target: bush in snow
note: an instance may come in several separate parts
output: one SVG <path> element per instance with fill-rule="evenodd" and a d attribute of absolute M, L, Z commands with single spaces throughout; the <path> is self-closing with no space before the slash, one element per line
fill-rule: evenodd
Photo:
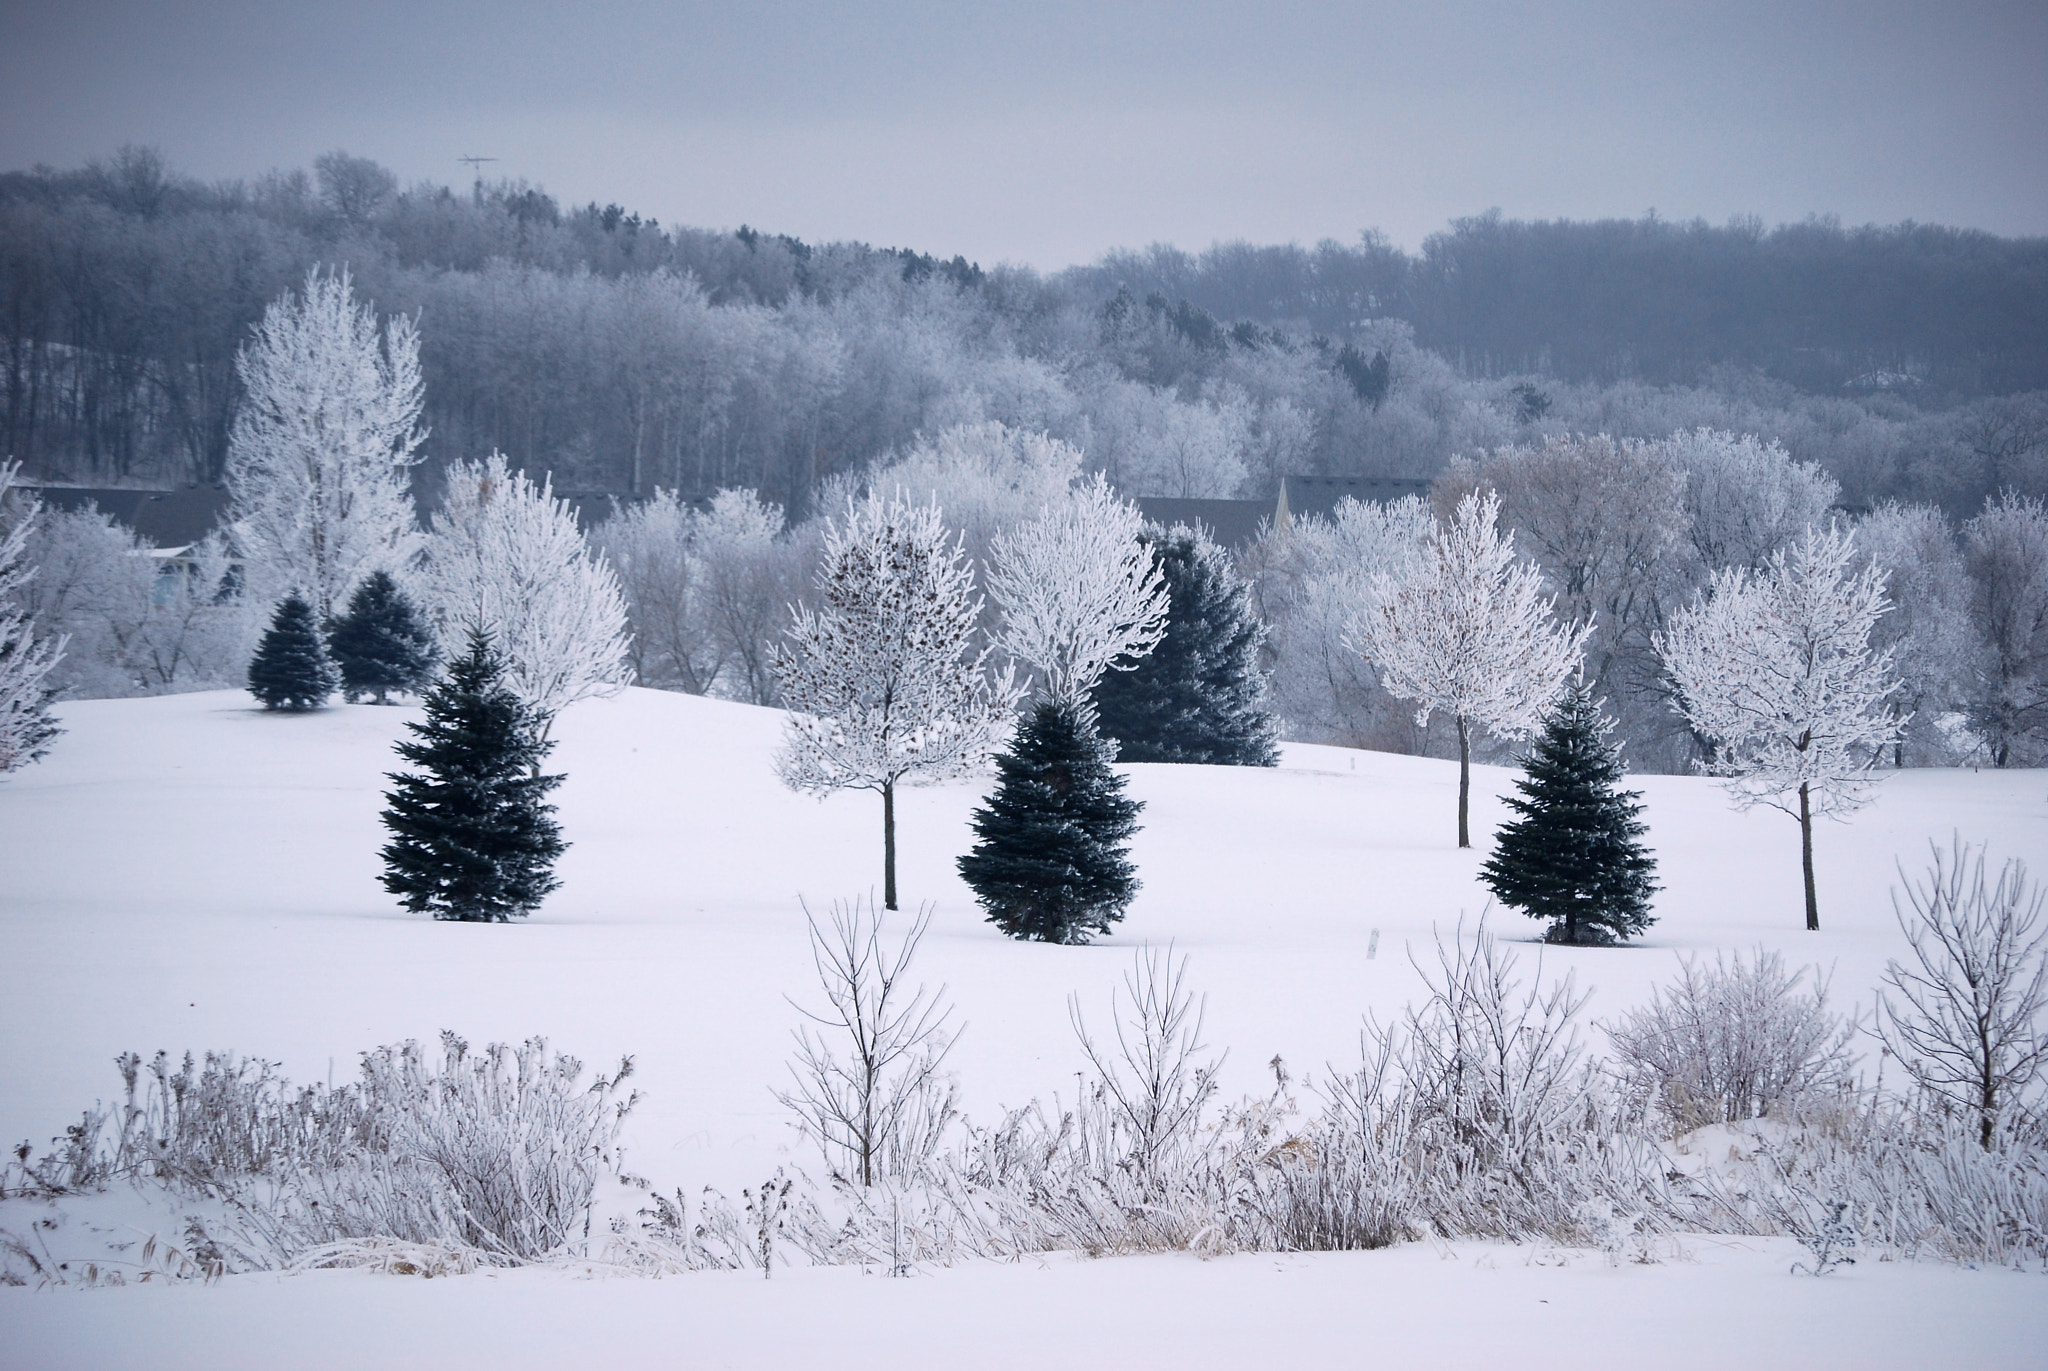
<path fill-rule="evenodd" d="M 1647 828 L 1640 820 L 1640 794 L 1615 789 L 1623 773 L 1618 749 L 1605 740 L 1610 727 L 1586 682 L 1571 683 L 1547 715 L 1535 749 L 1524 761 L 1527 777 L 1515 783 L 1522 796 L 1505 802 L 1520 817 L 1499 830 L 1494 854 L 1482 869 L 1482 879 L 1503 903 L 1551 923 L 1545 940 L 1562 943 L 1608 943 L 1640 933 L 1653 920 L 1649 908 L 1655 862 L 1640 840 Z"/>
<path fill-rule="evenodd" d="M 564 777 L 540 774 L 539 765 L 554 744 L 541 739 L 537 713 L 503 684 L 504 667 L 489 638 L 478 629 L 471 634 L 468 652 L 424 698 L 425 722 L 405 724 L 416 740 L 397 744 L 397 753 L 419 771 L 393 774 L 382 821 L 394 839 L 383 848 L 383 885 L 414 913 L 431 912 L 439 920 L 499 922 L 526 915 L 558 884 L 551 867 L 566 848 L 545 797 Z"/>
<path fill-rule="evenodd" d="M 1823 1094 L 1838 1093 L 1849 1073 L 1847 1049 L 1855 1025 L 1828 1009 L 1826 981 L 1805 969 L 1787 974 L 1780 953 L 1758 949 L 1746 962 L 1740 953 L 1709 966 L 1697 958 L 1681 958 L 1679 979 L 1669 987 L 1653 990 L 1649 1004 L 1630 1011 L 1607 1029 L 1622 1072 L 1650 1089 L 1680 1131 L 1784 1113 Z"/>
<path fill-rule="evenodd" d="M 1086 943 L 1091 933 L 1108 933 L 1140 886 L 1126 852 L 1142 805 L 1124 795 L 1125 779 L 1110 766 L 1115 746 L 1100 737 L 1084 704 L 1045 700 L 1020 725 L 1007 750 L 995 757 L 999 780 L 994 791 L 970 819 L 978 841 L 957 865 L 993 924 L 1013 938 L 1056 943 Z"/>
<path fill-rule="evenodd" d="M 1268 707 L 1266 679 L 1258 663 L 1265 630 L 1251 608 L 1249 589 L 1233 570 L 1226 554 L 1198 530 L 1180 526 L 1139 535 L 1151 550 L 1168 590 L 1165 635 L 1132 669 L 1105 671 L 1091 696 L 1103 734 L 1117 740 L 1119 761 L 1268 766 L 1278 764 L 1277 724 Z"/>
<path fill-rule="evenodd" d="M 313 610 L 296 592 L 286 597 L 277 607 L 270 626 L 259 643 L 248 670 L 247 688 L 267 709 L 300 712 L 321 708 L 340 685 L 340 676 L 321 639 Z"/>
<path fill-rule="evenodd" d="M 231 1267 L 380 1264 L 392 1270 L 398 1246 L 432 1261 L 500 1265 L 534 1261 L 572 1250 L 586 1238 L 598 1181 L 618 1174 L 617 1137 L 635 1098 L 619 1094 L 632 1062 L 586 1081 L 581 1063 L 534 1037 L 516 1048 L 494 1043 L 476 1054 L 455 1034 L 443 1033 L 438 1066 L 412 1041 L 364 1053 L 358 1082 L 295 1088 L 267 1063 L 216 1052 L 174 1067 L 162 1052 L 146 1066 L 132 1053 L 118 1059 L 126 1094 L 118 1108 L 91 1110 L 39 1161 L 23 1143 L 0 1191 L 46 1195 L 101 1189 L 118 1180 L 160 1184 L 187 1198 L 216 1201 L 212 1234 L 196 1219 L 187 1236 Z"/>
<path fill-rule="evenodd" d="M 329 630 L 328 647 L 339 670 L 344 696 L 352 701 L 359 694 L 374 694 L 376 703 L 382 705 L 392 690 L 417 691 L 431 679 L 438 655 L 433 635 L 411 600 L 387 572 L 376 571 L 354 590 L 346 613 Z"/>

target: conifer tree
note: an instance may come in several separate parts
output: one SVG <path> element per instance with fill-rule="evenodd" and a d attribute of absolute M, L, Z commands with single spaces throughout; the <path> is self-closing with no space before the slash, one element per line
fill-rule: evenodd
<path fill-rule="evenodd" d="M 322 642 L 311 606 L 295 592 L 280 602 L 252 660 L 248 672 L 248 688 L 268 709 L 300 712 L 321 708 L 339 685 L 339 675 Z"/>
<path fill-rule="evenodd" d="M 1118 920 L 1140 886 L 1126 853 L 1141 805 L 1123 795 L 1125 780 L 1110 767 L 1114 746 L 1099 736 L 1084 706 L 1045 700 L 1020 727 L 1009 750 L 995 758 L 999 779 L 993 794 L 971 819 L 979 840 L 958 867 L 994 923 L 1010 937 L 1076 945 Z"/>
<path fill-rule="evenodd" d="M 436 657 L 434 638 L 414 604 L 388 573 L 380 570 L 368 577 L 352 594 L 347 613 L 332 626 L 328 640 L 329 650 L 339 670 L 344 697 L 352 701 L 360 694 L 374 694 L 376 704 L 383 705 L 390 690 L 416 691 L 431 679 Z"/>
<path fill-rule="evenodd" d="M 1265 630 L 1251 608 L 1249 587 L 1235 574 L 1224 551 L 1198 531 L 1179 524 L 1169 531 L 1152 529 L 1141 535 L 1156 557 L 1169 593 L 1166 631 L 1156 646 L 1130 670 L 1108 671 L 1096 685 L 1092 696 L 1102 733 L 1116 741 L 1119 761 L 1274 766 L 1278 761 L 1277 724 L 1266 703 L 1267 683 L 1258 661 Z"/>
<path fill-rule="evenodd" d="M 430 912 L 439 920 L 501 922 L 525 915 L 560 884 L 552 875 L 553 862 L 567 849 L 545 797 L 564 777 L 539 774 L 539 763 L 554 744 L 539 739 L 534 712 L 503 683 L 504 666 L 485 632 L 472 631 L 466 653 L 424 697 L 425 722 L 405 725 L 417 738 L 397 744 L 397 753 L 419 771 L 388 774 L 393 783 L 381 820 L 395 838 L 381 850 L 386 869 L 381 882 L 412 912 Z"/>
<path fill-rule="evenodd" d="M 1647 828 L 1640 820 L 1640 794 L 1614 788 L 1624 774 L 1618 749 L 1605 737 L 1611 728 L 1586 682 L 1569 683 L 1544 718 L 1534 750 L 1524 761 L 1527 777 L 1515 783 L 1522 796 L 1505 803 L 1521 817 L 1500 829 L 1493 857 L 1482 867 L 1481 878 L 1503 903 L 1551 923 L 1545 941 L 1574 944 L 1606 944 L 1638 934 L 1653 921 L 1649 911 L 1655 861 L 1640 840 Z"/>

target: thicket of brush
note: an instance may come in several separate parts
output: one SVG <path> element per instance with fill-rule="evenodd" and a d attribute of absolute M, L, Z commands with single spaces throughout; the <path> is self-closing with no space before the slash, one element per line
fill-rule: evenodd
<path fill-rule="evenodd" d="M 598 1181 L 624 1175 L 616 1139 L 633 1098 L 619 1093 L 630 1064 L 594 1080 L 539 1039 L 473 1054 L 451 1033 L 437 1068 L 414 1043 L 368 1053 L 355 1084 L 292 1088 L 266 1064 L 214 1054 L 200 1063 L 121 1058 L 125 1103 L 88 1112 L 41 1160 L 24 1144 L 3 1177 L 7 1194 L 52 1196 L 133 1181 L 216 1202 L 219 1227 L 188 1226 L 186 1275 L 256 1267 L 350 1264 L 429 1273 L 571 1258 L 645 1273 L 851 1263 L 887 1269 L 1035 1252 L 1294 1251 L 1374 1248 L 1425 1238 L 1546 1242 L 1650 1262 L 1683 1232 L 1793 1236 L 1819 1274 L 1861 1252 L 2030 1267 L 2048 1266 L 2048 1127 L 2039 1086 L 2048 1075 L 2048 934 L 2039 930 L 2044 898 L 2015 863 L 1988 882 L 1981 857 L 1958 843 L 1900 905 L 1915 965 L 1891 964 L 1871 1027 L 1908 1079 L 1904 1090 L 1858 1081 L 1847 1048 L 1864 1021 L 1829 1009 L 1824 983 L 1768 952 L 1682 965 L 1679 979 L 1604 1031 L 1614 1051 L 1597 1055 L 1583 1038 L 1585 997 L 1569 977 L 1546 979 L 1485 929 L 1438 940 L 1425 999 L 1390 1025 L 1366 1023 L 1357 1062 L 1298 1083 L 1276 1057 L 1271 1092 L 1229 1104 L 1216 1098 L 1221 1059 L 1202 1042 L 1203 1005 L 1171 951 L 1141 950 L 1116 999 L 1112 1035 L 1099 1037 L 1072 1006 L 1085 1071 L 1077 1098 L 1026 1105 L 983 1127 L 958 1116 L 944 1001 L 905 979 L 924 920 L 886 957 L 824 955 L 883 946 L 875 911 L 846 905 L 816 935 L 825 1003 L 801 1039 L 789 1102 L 826 1162 L 825 1180 L 781 1172 L 738 1196 L 648 1193 L 640 1218 L 590 1233 Z M 31 1242 L 10 1235 L 5 1250 L 12 1278 L 56 1280 Z"/>

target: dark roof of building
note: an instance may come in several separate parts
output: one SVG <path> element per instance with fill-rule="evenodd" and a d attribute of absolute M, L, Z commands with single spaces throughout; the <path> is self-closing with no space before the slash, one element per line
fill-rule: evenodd
<path fill-rule="evenodd" d="M 28 489 L 51 509 L 70 511 L 92 504 L 159 548 L 180 548 L 198 541 L 220 524 L 231 496 L 221 487 L 191 487 L 175 490 L 150 490 L 28 485 Z"/>
<path fill-rule="evenodd" d="M 1134 502 L 1148 521 L 1168 526 L 1178 523 L 1202 526 L 1218 544 L 1231 549 L 1254 541 L 1276 515 L 1277 498 L 1262 500 L 1229 500 L 1138 497 Z M 1284 482 L 1290 518 L 1312 513 L 1327 517 L 1346 496 L 1362 502 L 1386 503 L 1410 496 L 1428 498 L 1429 481 L 1371 477 L 1287 476 Z"/>
<path fill-rule="evenodd" d="M 1364 503 L 1388 503 L 1410 496 L 1428 499 L 1430 481 L 1376 477 L 1308 476 L 1291 475 L 1284 480 L 1291 515 L 1314 514 L 1329 516 L 1342 499 L 1349 497 Z"/>
<path fill-rule="evenodd" d="M 1265 500 L 1191 499 L 1140 497 L 1133 501 L 1148 522 L 1168 527 L 1179 523 L 1203 528 L 1216 543 L 1229 549 L 1254 541 L 1275 512 L 1275 502 Z"/>

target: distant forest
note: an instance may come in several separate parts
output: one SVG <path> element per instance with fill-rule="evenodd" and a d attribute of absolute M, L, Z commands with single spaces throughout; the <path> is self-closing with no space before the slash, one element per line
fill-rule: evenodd
<path fill-rule="evenodd" d="M 0 447 L 38 479 L 86 484 L 164 485 L 219 482 L 239 390 L 233 359 L 264 307 L 322 264 L 343 264 L 379 309 L 418 317 L 431 437 L 419 492 L 431 503 L 440 466 L 493 451 L 586 496 L 751 487 L 803 518 L 822 482 L 955 423 L 995 419 L 1067 438 L 1131 495 L 1268 497 L 1285 474 L 1435 477 L 1453 456 L 1566 431 L 1650 437 L 1703 425 L 1773 438 L 1837 476 L 1846 504 L 1921 498 L 1965 514 L 2002 486 L 2039 493 L 2048 476 L 2048 242 L 1922 225 L 1845 228 L 1836 223 L 1521 222 L 1490 215 L 1457 221 L 1409 255 L 1369 232 L 1353 243 L 1130 250 L 1052 275 L 914 250 L 662 225 L 610 204 L 569 208 L 522 182 L 402 186 L 387 168 L 337 151 L 305 170 L 207 185 L 175 173 L 154 150 L 130 148 L 82 168 L 0 174 L 0 324 L 6 352 Z"/>

